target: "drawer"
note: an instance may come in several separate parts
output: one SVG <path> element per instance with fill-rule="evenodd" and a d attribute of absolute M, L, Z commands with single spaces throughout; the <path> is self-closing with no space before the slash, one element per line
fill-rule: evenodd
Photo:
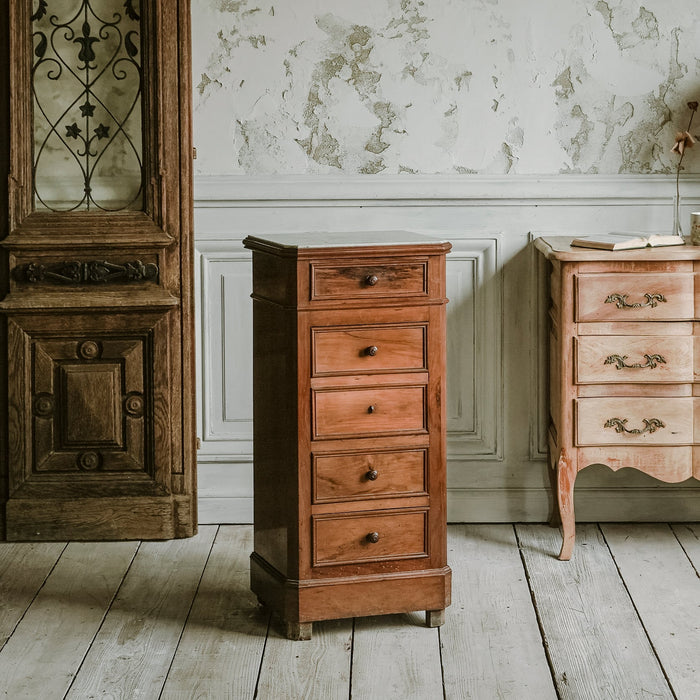
<path fill-rule="evenodd" d="M 427 510 L 408 510 L 401 511 L 365 513 L 354 515 L 317 516 L 313 518 L 313 566 L 357 563 L 380 560 L 414 558 L 427 556 Z"/>
<path fill-rule="evenodd" d="M 372 298 L 413 296 L 427 296 L 427 261 L 414 261 L 339 265 L 311 264 L 311 299 L 316 300 Z"/>
<path fill-rule="evenodd" d="M 313 472 L 313 503 L 338 502 L 383 497 L 425 495 L 427 491 L 426 485 L 427 473 L 427 449 L 324 455 L 314 454 L 312 458 Z"/>
<path fill-rule="evenodd" d="M 633 445 L 669 445 L 692 444 L 694 435 L 693 398 L 629 397 L 617 397 L 615 398 L 585 398 L 576 400 L 576 444 L 581 446 L 588 445 L 616 444 Z"/>
<path fill-rule="evenodd" d="M 421 386 L 373 387 L 358 389 L 334 389 L 312 390 L 312 416 L 313 434 L 315 438 L 356 437 L 426 432 L 426 387 Z"/>
<path fill-rule="evenodd" d="M 694 378 L 693 355 L 693 338 L 689 336 L 586 336 L 575 339 L 575 356 L 576 382 L 580 384 L 591 383 L 691 383 Z"/>
<path fill-rule="evenodd" d="M 576 321 L 591 321 L 688 320 L 694 318 L 694 275 L 690 273 L 602 273 L 598 274 L 584 274 L 576 276 Z"/>
<path fill-rule="evenodd" d="M 420 369 L 426 369 L 426 347 L 427 325 L 414 326 L 364 326 L 329 329 L 312 328 L 312 371 L 314 376 L 329 374 L 352 372 L 368 373 L 389 370 L 396 371 Z"/>

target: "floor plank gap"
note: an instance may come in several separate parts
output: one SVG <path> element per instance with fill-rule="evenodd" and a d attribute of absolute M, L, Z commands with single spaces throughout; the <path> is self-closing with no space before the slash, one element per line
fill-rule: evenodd
<path fill-rule="evenodd" d="M 271 613 L 268 613 L 267 623 L 265 637 L 257 669 L 257 674 L 255 683 L 255 687 L 253 695 L 253 700 L 257 700 L 259 696 L 260 681 L 263 667 L 263 663 L 268 637 L 269 639 L 270 628 L 272 621 L 272 617 Z"/>
<path fill-rule="evenodd" d="M 648 696 L 673 700 L 673 695 L 646 633 L 622 583 L 616 565 L 597 525 L 578 524 L 575 554 L 570 561 L 561 561 L 556 557 L 562 538 L 557 531 L 545 525 L 518 525 L 523 553 L 550 657 L 559 696 L 564 700 L 579 700 L 583 698 L 630 700 Z"/>
<path fill-rule="evenodd" d="M 700 582 L 695 567 L 679 543 L 673 528 L 666 523 L 609 523 L 600 525 L 614 561 L 624 582 L 674 696 L 680 700 L 696 698 L 700 680 L 700 669 L 697 662 L 697 650 L 700 646 Z"/>
<path fill-rule="evenodd" d="M 69 543 L 42 543 L 38 544 L 6 543 L 0 550 L 0 652 L 2 650 L 38 596 L 58 564 Z"/>
<path fill-rule="evenodd" d="M 659 664 L 671 692 L 673 696 L 674 700 L 678 700 L 673 686 L 660 657 L 650 634 L 638 609 L 631 592 L 629 589 L 611 548 L 605 536 L 605 532 L 599 523 L 598 528 L 604 541 L 610 552 L 612 560 L 615 564 L 617 570 L 622 584 L 629 598 L 630 602 L 636 613 L 641 626 L 649 641 L 650 646 Z"/>
<path fill-rule="evenodd" d="M 671 528 L 679 544 L 698 577 L 700 578 L 700 525 L 696 523 L 694 524 L 671 524 Z M 694 558 L 692 555 L 692 551 L 688 543 L 692 543 L 696 545 L 698 557 Z"/>
<path fill-rule="evenodd" d="M 557 700 L 561 700 L 561 696 L 557 687 L 554 667 L 552 661 L 548 645 L 546 641 L 542 618 L 538 609 L 535 594 L 526 564 L 522 545 L 519 536 L 517 524 L 513 524 L 513 528 L 523 569 L 527 582 L 533 608 L 536 617 L 542 648 L 545 655 L 551 676 L 553 685 Z"/>
<path fill-rule="evenodd" d="M 216 529 L 208 554 L 193 597 L 182 628 L 169 666 L 166 672 L 165 677 L 166 684 L 171 672 L 186 629 L 198 594 L 199 594 L 205 572 L 211 557 L 212 551 L 221 526 L 219 524 Z M 165 682 L 158 696 L 158 700 L 161 700 L 165 687 Z"/>

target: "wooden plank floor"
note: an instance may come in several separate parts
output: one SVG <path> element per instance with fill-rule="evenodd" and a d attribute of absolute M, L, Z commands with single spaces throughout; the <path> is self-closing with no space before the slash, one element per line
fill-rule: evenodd
<path fill-rule="evenodd" d="M 107 698 L 129 700 L 320 699 L 514 700 L 659 698 L 698 700 L 700 692 L 700 524 L 578 525 L 576 550 L 572 562 L 558 562 L 559 533 L 545 525 L 450 525 L 448 558 L 453 569 L 453 601 L 442 629 L 427 629 L 418 613 L 315 623 L 311 642 L 289 642 L 248 590 L 248 557 L 252 542 L 251 526 L 204 526 L 196 538 L 169 542 L 12 544 L 0 542 L 0 698 L 42 700 Z"/>

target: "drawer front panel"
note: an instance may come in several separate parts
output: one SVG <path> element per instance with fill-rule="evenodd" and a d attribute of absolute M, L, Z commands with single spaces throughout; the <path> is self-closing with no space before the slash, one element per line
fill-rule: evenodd
<path fill-rule="evenodd" d="M 313 455 L 313 503 L 324 503 L 394 496 L 425 495 L 427 491 L 427 451 L 423 449 L 385 452 L 359 453 L 332 455 Z"/>
<path fill-rule="evenodd" d="M 326 266 L 319 264 L 312 264 L 311 275 L 311 300 L 317 300 L 356 298 L 375 298 L 399 296 L 427 296 L 427 262 L 418 261 L 379 264 Z"/>
<path fill-rule="evenodd" d="M 351 437 L 359 437 L 381 434 L 385 435 L 426 432 L 426 388 L 422 386 L 400 387 L 350 389 L 312 390 L 313 413 L 312 418 L 314 438 Z"/>
<path fill-rule="evenodd" d="M 694 435 L 693 426 L 693 398 L 624 397 L 618 398 L 584 398 L 576 401 L 576 445 L 671 445 L 692 444 Z"/>
<path fill-rule="evenodd" d="M 318 516 L 313 519 L 313 565 L 317 566 L 356 563 L 382 560 L 427 557 L 427 510 L 413 510 L 404 512 L 388 512 L 366 513 L 355 516 Z"/>
<path fill-rule="evenodd" d="M 642 273 L 579 274 L 576 279 L 576 308 L 578 321 L 605 321 L 673 320 L 694 319 L 694 275 L 690 273 L 668 273 L 664 274 Z"/>
<path fill-rule="evenodd" d="M 388 327 L 384 326 L 370 327 L 359 327 L 329 330 L 318 328 L 312 329 L 312 341 L 313 375 L 317 375 L 351 372 L 362 372 L 367 373 L 390 370 L 395 371 L 418 369 L 426 369 L 426 336 L 427 326 L 413 327 Z"/>
<path fill-rule="evenodd" d="M 584 336 L 576 339 L 576 380 L 579 384 L 590 383 L 663 383 L 692 382 L 694 377 L 693 364 L 693 338 L 689 336 L 664 337 L 660 336 Z"/>

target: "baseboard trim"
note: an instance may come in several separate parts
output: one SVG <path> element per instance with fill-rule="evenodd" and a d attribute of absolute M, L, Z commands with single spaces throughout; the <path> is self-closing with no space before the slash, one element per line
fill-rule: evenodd
<path fill-rule="evenodd" d="M 253 497 L 199 497 L 198 502 L 199 525 L 222 524 L 251 524 L 253 520 Z"/>

